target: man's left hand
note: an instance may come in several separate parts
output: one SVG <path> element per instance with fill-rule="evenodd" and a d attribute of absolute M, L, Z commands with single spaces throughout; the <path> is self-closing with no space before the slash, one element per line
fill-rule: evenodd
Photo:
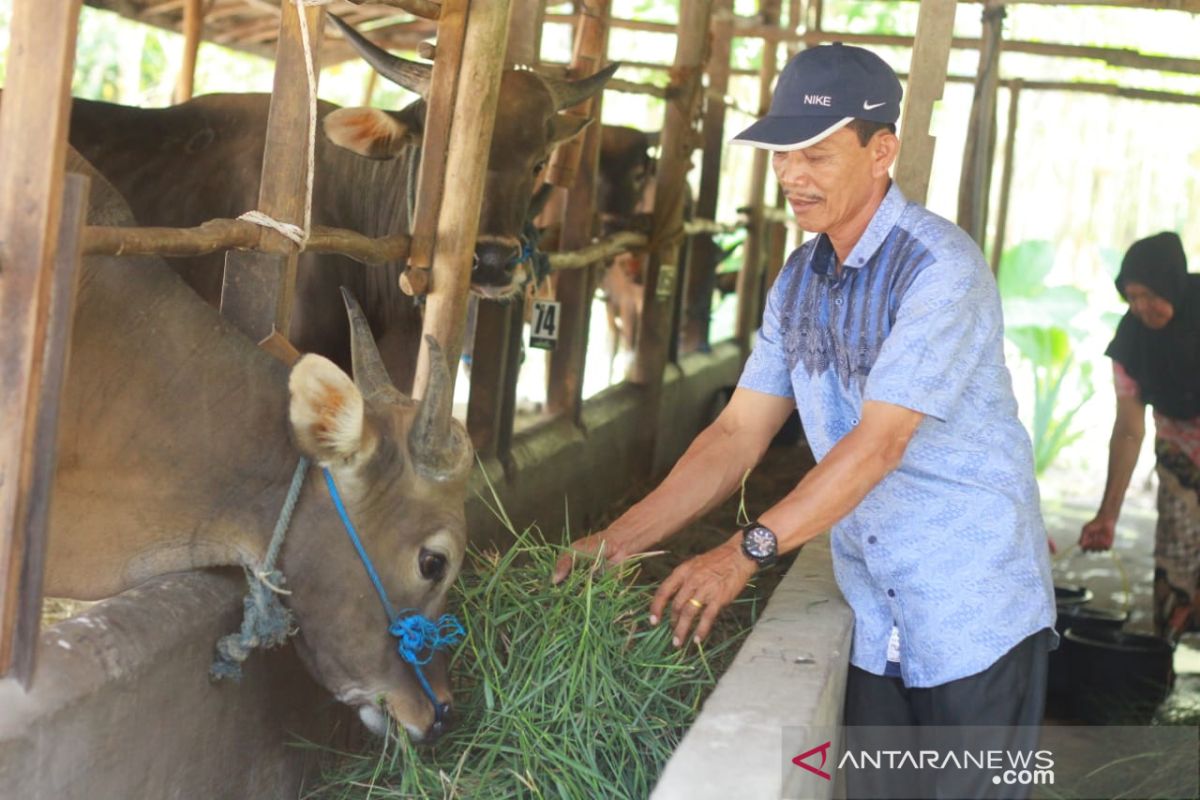
<path fill-rule="evenodd" d="M 757 565 L 740 551 L 740 538 L 735 536 L 728 542 L 708 552 L 692 558 L 677 567 L 660 586 L 651 603 L 651 624 L 658 624 L 669 602 L 674 626 L 673 644 L 678 647 L 686 641 L 693 622 L 698 620 L 693 637 L 693 641 L 700 642 L 707 637 L 719 612 L 737 597 L 756 571 Z"/>

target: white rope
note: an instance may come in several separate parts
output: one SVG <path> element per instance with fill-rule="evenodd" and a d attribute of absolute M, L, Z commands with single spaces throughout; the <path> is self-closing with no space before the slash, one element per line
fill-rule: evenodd
<path fill-rule="evenodd" d="M 275 230 L 304 250 L 310 234 L 315 164 L 315 153 L 317 101 L 316 76 L 305 9 L 309 6 L 321 6 L 330 4 L 333 0 L 295 0 L 298 15 L 307 76 L 309 105 L 307 139 L 307 161 L 305 203 L 301 226 L 279 221 L 260 211 L 249 211 L 237 218 Z"/>

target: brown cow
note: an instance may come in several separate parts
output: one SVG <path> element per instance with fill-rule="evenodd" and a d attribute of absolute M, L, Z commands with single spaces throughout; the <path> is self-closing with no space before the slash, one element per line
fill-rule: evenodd
<path fill-rule="evenodd" d="M 419 404 L 403 396 L 388 381 L 364 320 L 352 309 L 354 380 L 323 356 L 305 355 L 290 370 L 254 346 L 158 259 L 90 257 L 82 265 L 61 413 L 45 580 L 46 594 L 86 599 L 104 598 L 166 573 L 222 565 L 259 566 L 299 459 L 312 461 L 278 560 L 299 634 L 297 648 L 312 674 L 340 700 L 356 707 L 367 726 L 382 732 L 389 714 L 417 739 L 438 734 L 441 726 L 411 667 L 398 656 L 386 615 L 343 528 L 318 467 L 329 468 L 394 605 L 437 616 L 463 560 L 466 538 L 463 502 L 473 454 L 464 428 L 451 418 L 445 361 L 433 344 L 428 393 Z M 93 175 L 90 224 L 129 225 L 133 218 L 115 190 Z M 443 713 L 451 703 L 444 658 L 430 665 L 429 679 Z M 91 172 L 87 164 L 73 155 L 70 169 Z"/>
<path fill-rule="evenodd" d="M 237 216 L 256 207 L 270 97 L 266 95 L 210 95 L 166 109 L 139 109 L 76 99 L 72 108 L 70 141 L 127 199 L 142 225 L 185 227 L 213 218 Z M 618 65 L 613 64 L 593 76 L 575 82 L 545 77 L 529 69 L 509 69 L 503 74 L 481 213 L 473 287 L 483 297 L 500 297 L 521 291 L 527 273 L 520 261 L 522 233 L 534 181 L 554 146 L 583 130 L 589 120 L 559 113 L 601 90 Z M 409 231 L 426 104 L 422 99 L 397 112 L 320 104 L 312 222 L 357 230 L 373 237 Z M 340 256 L 305 254 L 299 270 L 290 338 L 301 351 L 321 353 L 346 366 L 350 347 L 337 287 L 347 286 L 360 298 L 388 370 L 402 386 L 409 386 L 421 329 L 420 310 L 397 286 L 402 263 L 369 269 Z M 398 58 L 366 41 L 345 23 L 331 17 L 361 54 L 382 76 L 426 98 L 429 91 L 431 66 Z M 186 281 L 211 303 L 218 303 L 224 263 L 220 255 L 172 261 Z"/>

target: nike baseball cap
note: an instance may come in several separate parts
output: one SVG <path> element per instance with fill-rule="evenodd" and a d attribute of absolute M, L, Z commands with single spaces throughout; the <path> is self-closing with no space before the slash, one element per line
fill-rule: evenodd
<path fill-rule="evenodd" d="M 768 114 L 737 135 L 731 143 L 749 145 L 775 151 L 792 151 L 814 145 L 856 119 L 895 124 L 899 118 L 902 89 L 895 71 L 876 54 L 863 48 L 835 43 L 805 49 L 790 59 L 779 77 Z"/>

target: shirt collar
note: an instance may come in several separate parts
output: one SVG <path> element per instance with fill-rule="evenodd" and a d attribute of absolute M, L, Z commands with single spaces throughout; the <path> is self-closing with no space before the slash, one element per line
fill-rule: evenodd
<path fill-rule="evenodd" d="M 843 266 L 851 268 L 859 268 L 864 267 L 882 245 L 899 220 L 909 202 L 899 188 L 897 184 L 893 181 L 863 234 L 850 253 Z M 833 263 L 835 257 L 827 235 L 821 234 L 814 253 L 813 266 L 818 273 L 825 274 Z"/>

